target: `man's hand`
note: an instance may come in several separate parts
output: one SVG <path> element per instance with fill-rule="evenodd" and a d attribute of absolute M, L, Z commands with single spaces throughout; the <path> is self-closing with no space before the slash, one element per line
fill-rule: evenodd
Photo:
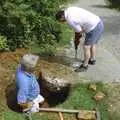
<path fill-rule="evenodd" d="M 19 103 L 20 107 L 24 110 L 24 109 L 31 108 L 33 104 L 33 102 L 29 102 L 25 103 Z"/>

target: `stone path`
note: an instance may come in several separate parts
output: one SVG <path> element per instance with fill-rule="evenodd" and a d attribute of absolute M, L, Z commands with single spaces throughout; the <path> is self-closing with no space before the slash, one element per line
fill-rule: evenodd
<path fill-rule="evenodd" d="M 109 9 L 106 4 L 104 0 L 81 0 L 76 3 L 72 4 L 86 9 L 90 11 L 103 18 L 105 26 L 105 31 L 100 43 L 99 43 L 97 51 L 97 64 L 93 66 L 89 66 L 89 68 L 87 72 L 78 73 L 77 78 L 76 78 L 79 83 L 82 77 L 86 81 L 94 81 L 113 82 L 120 82 L 120 12 L 117 11 L 113 9 Z M 74 58 L 74 49 L 72 44 L 70 47 L 71 48 L 66 48 L 66 56 L 72 58 Z M 78 51 L 78 57 L 79 59 L 83 59 L 83 52 L 81 48 L 82 46 L 81 44 Z M 71 64 L 74 63 L 73 60 Z"/>

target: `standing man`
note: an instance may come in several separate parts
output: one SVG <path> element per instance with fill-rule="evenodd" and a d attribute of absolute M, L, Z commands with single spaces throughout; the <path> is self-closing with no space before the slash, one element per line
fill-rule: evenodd
<path fill-rule="evenodd" d="M 31 112 L 38 112 L 39 110 L 39 103 L 42 104 L 44 103 L 44 99 L 42 95 L 40 95 L 40 90 L 39 85 L 37 81 L 36 77 L 33 72 L 34 72 L 34 70 L 36 66 L 38 60 L 38 56 L 29 54 L 25 54 L 27 55 L 24 55 L 20 63 L 20 64 L 17 69 L 16 74 L 17 93 L 17 100 L 18 104 L 22 110 L 23 112 L 27 110 L 29 110 Z"/>
<path fill-rule="evenodd" d="M 88 68 L 88 64 L 94 65 L 96 61 L 95 56 L 96 58 L 96 45 L 98 42 L 102 34 L 104 29 L 104 25 L 102 19 L 101 21 L 100 17 L 99 17 L 92 13 L 84 9 L 76 7 L 70 7 L 64 10 L 60 10 L 56 15 L 56 19 L 60 21 L 61 22 L 65 22 L 66 20 L 68 24 L 74 29 L 75 33 L 74 41 L 75 47 L 76 50 L 80 42 L 80 38 L 82 37 L 82 33 L 85 33 L 84 49 L 84 60 L 83 64 L 81 64 L 79 68 L 74 71 L 79 72 L 86 71 Z"/>

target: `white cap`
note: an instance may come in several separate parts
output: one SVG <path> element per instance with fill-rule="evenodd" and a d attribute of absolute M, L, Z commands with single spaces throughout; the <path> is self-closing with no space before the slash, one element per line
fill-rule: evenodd
<path fill-rule="evenodd" d="M 26 67 L 27 68 L 34 68 L 36 65 L 38 61 L 39 57 L 39 56 L 31 54 L 25 54 L 21 60 L 20 64 Z"/>

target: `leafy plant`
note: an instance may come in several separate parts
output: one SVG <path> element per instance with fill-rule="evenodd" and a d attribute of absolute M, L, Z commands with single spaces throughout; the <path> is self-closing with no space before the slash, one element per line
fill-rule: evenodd
<path fill-rule="evenodd" d="M 60 25 L 55 19 L 55 15 L 61 4 L 63 4 L 69 0 L 49 0 L 51 1 L 47 0 L 3 0 L 0 5 L 0 33 L 6 37 L 8 41 L 7 42 L 8 45 L 11 50 L 14 50 L 19 47 L 25 47 L 29 45 L 29 42 L 33 41 L 41 46 L 41 45 L 45 44 L 49 44 L 54 46 L 54 43 L 59 41 L 61 38 L 61 30 Z"/>
<path fill-rule="evenodd" d="M 3 36 L 0 35 L 0 51 L 6 50 L 8 47 L 7 43 L 7 39 Z"/>
<path fill-rule="evenodd" d="M 116 8 L 120 9 L 120 0 L 107 0 L 107 4 L 108 3 L 110 7 L 115 8 Z"/>

